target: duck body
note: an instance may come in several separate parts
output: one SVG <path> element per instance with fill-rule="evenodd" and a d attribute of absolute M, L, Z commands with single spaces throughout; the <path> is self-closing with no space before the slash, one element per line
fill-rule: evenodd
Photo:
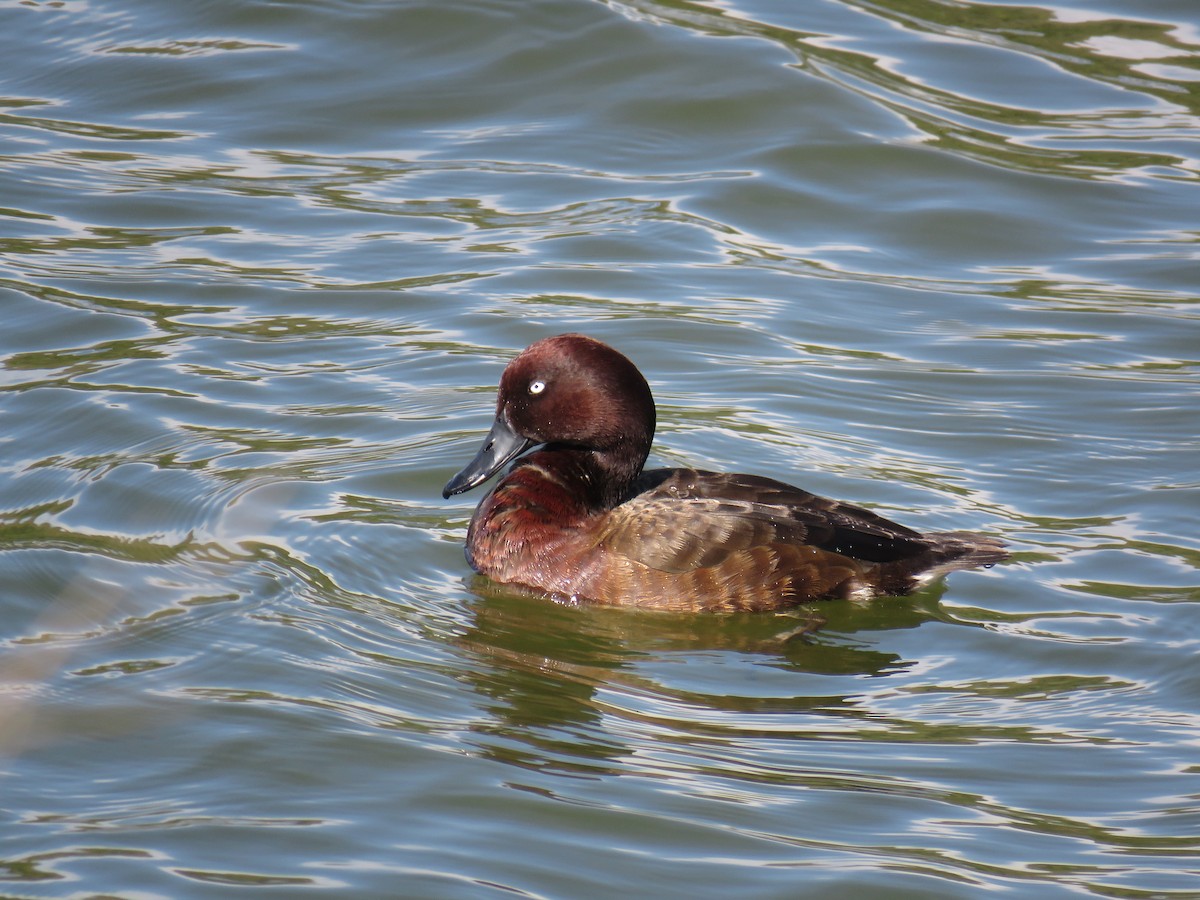
<path fill-rule="evenodd" d="M 656 415 L 649 387 L 634 365 L 610 346 L 573 333 L 537 341 L 510 363 L 501 379 L 495 422 L 477 457 L 445 486 L 444 497 L 471 489 L 515 459 L 515 464 L 478 506 L 467 531 L 466 554 L 471 567 L 496 581 L 530 588 L 560 600 L 679 611 L 774 610 L 824 598 L 865 598 L 881 594 L 904 594 L 952 570 L 992 564 L 1008 556 L 1001 541 L 987 536 L 960 532 L 921 534 L 860 507 L 826 499 L 769 478 L 686 469 L 642 470 L 652 439 Z"/>

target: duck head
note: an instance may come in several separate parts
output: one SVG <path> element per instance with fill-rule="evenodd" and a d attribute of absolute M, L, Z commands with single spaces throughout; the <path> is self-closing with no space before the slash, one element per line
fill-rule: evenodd
<path fill-rule="evenodd" d="M 515 458 L 539 444 L 547 451 L 564 450 L 583 451 L 601 494 L 614 503 L 626 492 L 646 461 L 655 428 L 655 406 L 648 384 L 633 363 L 608 345 L 579 334 L 564 334 L 537 341 L 512 360 L 503 372 L 499 386 L 495 420 L 476 457 L 446 484 L 442 495 L 447 498 L 480 485 Z"/>

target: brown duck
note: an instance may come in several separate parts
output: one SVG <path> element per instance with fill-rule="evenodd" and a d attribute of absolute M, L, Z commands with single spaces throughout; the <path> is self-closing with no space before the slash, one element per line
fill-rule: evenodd
<path fill-rule="evenodd" d="M 472 567 L 493 580 L 541 591 L 558 600 L 680 611 L 773 610 L 823 598 L 865 598 L 881 594 L 905 594 L 953 570 L 994 564 L 1008 556 L 1000 539 L 967 532 L 919 533 L 859 507 L 823 498 L 769 478 L 686 469 L 643 470 L 655 428 L 655 405 L 647 382 L 632 362 L 611 347 L 578 333 L 540 339 L 515 358 L 501 375 L 495 420 L 477 456 L 444 487 L 444 498 L 477 487 L 511 461 L 520 457 L 475 511 L 467 533 L 466 556 Z"/>

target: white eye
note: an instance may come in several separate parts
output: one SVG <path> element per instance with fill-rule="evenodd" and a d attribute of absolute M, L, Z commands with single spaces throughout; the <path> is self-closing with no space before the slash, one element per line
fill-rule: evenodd
<path fill-rule="evenodd" d="M 545 389 L 546 385 L 544 381 L 536 380 L 531 382 L 528 388 L 530 394 L 535 395 L 541 394 Z"/>

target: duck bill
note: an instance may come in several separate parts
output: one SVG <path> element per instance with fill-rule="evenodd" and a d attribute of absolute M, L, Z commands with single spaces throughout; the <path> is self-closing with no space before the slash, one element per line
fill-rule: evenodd
<path fill-rule="evenodd" d="M 509 424 L 504 414 L 500 413 L 496 418 L 481 448 L 473 460 L 447 483 L 443 491 L 443 499 L 470 490 L 485 481 L 511 461 L 537 442 L 517 434 Z"/>

